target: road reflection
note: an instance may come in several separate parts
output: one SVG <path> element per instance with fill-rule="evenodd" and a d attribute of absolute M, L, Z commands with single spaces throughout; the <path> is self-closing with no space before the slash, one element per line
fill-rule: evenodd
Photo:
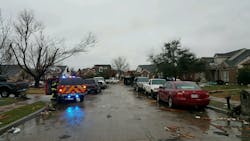
<path fill-rule="evenodd" d="M 76 126 L 80 124 L 84 118 L 85 117 L 85 113 L 84 110 L 77 105 L 73 105 L 75 106 L 69 106 L 65 109 L 64 114 L 64 116 L 63 116 L 66 121 L 67 124 L 72 126 Z"/>

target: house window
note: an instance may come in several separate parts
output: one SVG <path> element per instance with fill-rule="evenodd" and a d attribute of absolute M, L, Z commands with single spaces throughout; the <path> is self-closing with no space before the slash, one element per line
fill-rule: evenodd
<path fill-rule="evenodd" d="M 99 67 L 99 72 L 103 72 L 103 67 Z"/>
<path fill-rule="evenodd" d="M 229 82 L 229 72 L 227 71 L 222 71 L 222 78 L 224 82 Z"/>

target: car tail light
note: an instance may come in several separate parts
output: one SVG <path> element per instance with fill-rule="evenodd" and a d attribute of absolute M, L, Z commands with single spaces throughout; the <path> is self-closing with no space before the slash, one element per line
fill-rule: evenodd
<path fill-rule="evenodd" d="M 60 85 L 62 86 L 59 86 L 58 92 L 61 93 L 62 93 L 65 86 L 64 85 Z"/>

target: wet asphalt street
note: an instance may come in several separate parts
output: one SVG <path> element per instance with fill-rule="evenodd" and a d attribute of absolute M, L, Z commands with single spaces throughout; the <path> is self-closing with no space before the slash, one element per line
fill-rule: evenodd
<path fill-rule="evenodd" d="M 221 141 L 225 140 L 230 141 L 245 141 L 250 140 L 248 131 L 250 128 L 247 126 L 243 129 L 240 121 L 228 121 L 221 117 L 226 117 L 225 115 L 219 114 L 211 110 L 200 111 L 189 109 L 177 108 L 179 109 L 171 109 L 167 108 L 166 104 L 157 104 L 155 100 L 148 98 L 142 94 L 133 91 L 132 87 L 120 85 L 110 85 L 110 87 L 104 90 L 101 94 L 95 95 L 88 95 L 83 103 L 69 103 L 65 105 L 59 105 L 57 111 L 53 112 L 48 116 L 40 116 L 25 123 L 19 126 L 21 132 L 17 134 L 7 133 L 0 137 L 0 141 L 83 141 L 180 141 L 186 140 L 199 141 Z M 225 133 L 229 133 L 228 137 Z"/>

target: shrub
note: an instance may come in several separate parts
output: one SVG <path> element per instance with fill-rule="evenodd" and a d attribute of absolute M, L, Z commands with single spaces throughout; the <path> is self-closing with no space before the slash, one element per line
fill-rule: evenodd
<path fill-rule="evenodd" d="M 238 83 L 241 84 L 245 85 L 250 84 L 250 67 L 245 67 L 241 69 L 240 69 L 238 73 L 238 77 L 237 80 L 238 78 Z"/>

